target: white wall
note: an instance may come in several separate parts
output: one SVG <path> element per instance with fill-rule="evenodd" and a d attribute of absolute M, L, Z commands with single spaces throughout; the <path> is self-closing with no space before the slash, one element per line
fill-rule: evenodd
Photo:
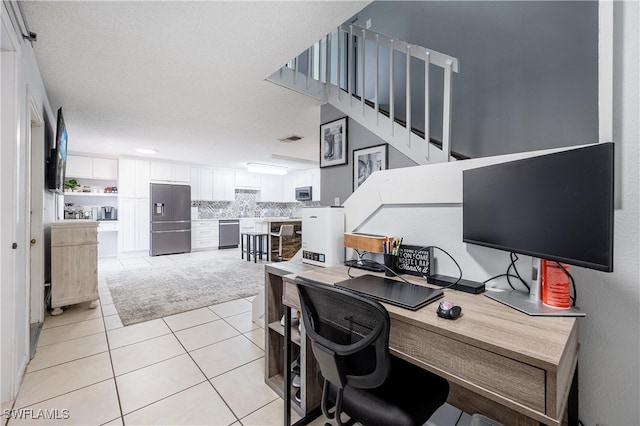
<path fill-rule="evenodd" d="M 617 148 L 616 167 L 619 175 L 618 188 L 620 195 L 620 202 L 615 214 L 614 274 L 600 274 L 576 268 L 576 279 L 589 285 L 581 286 L 581 303 L 588 315 L 580 324 L 580 413 L 584 424 L 633 425 L 640 424 L 640 262 L 640 207 L 639 166 L 640 154 L 640 3 L 634 0 L 614 2 L 613 83 L 613 139 Z"/>
<path fill-rule="evenodd" d="M 3 2 L 1 9 L 2 41 L 2 140 L 0 160 L 1 191 L 0 196 L 0 291 L 2 297 L 0 301 L 0 359 L 0 400 L 4 402 L 14 398 L 29 359 L 29 263 L 28 258 L 29 244 L 28 179 L 29 144 L 27 138 L 30 129 L 29 108 L 32 103 L 41 116 L 49 123 L 54 121 L 32 47 L 14 29 L 7 8 L 7 3 Z M 43 192 L 44 181 L 37 185 L 37 192 L 42 194 L 45 211 L 53 202 L 53 197 Z M 44 150 L 44 145 L 33 146 L 33 150 Z M 13 243 L 17 244 L 17 249 L 11 249 Z"/>

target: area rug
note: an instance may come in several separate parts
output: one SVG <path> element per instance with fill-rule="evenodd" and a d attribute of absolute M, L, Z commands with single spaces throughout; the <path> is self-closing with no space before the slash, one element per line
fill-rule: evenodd
<path fill-rule="evenodd" d="M 112 272 L 105 276 L 115 307 L 122 322 L 125 326 L 245 297 L 256 295 L 264 286 L 265 277 L 264 264 L 235 260 L 216 261 L 208 259 L 170 266 L 148 267 L 124 271 Z"/>

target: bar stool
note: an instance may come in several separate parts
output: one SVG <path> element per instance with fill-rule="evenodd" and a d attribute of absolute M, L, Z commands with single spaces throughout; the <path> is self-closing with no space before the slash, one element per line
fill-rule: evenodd
<path fill-rule="evenodd" d="M 293 235 L 294 231 L 294 227 L 291 223 L 286 225 L 281 225 L 279 231 L 280 232 L 271 232 L 270 235 L 274 237 L 279 237 L 279 243 L 277 252 L 280 259 L 282 259 L 282 248 L 283 238 Z M 272 250 L 272 254 L 276 252 L 276 250 Z"/>
<path fill-rule="evenodd" d="M 245 237 L 246 239 L 246 245 L 247 261 L 251 261 L 251 254 L 254 254 L 254 263 L 257 263 L 258 256 L 262 261 L 264 253 L 267 261 L 269 260 L 268 241 L 269 234 L 262 232 L 249 232 L 241 233 L 241 258 L 243 258 L 245 250 L 244 248 L 245 244 Z"/>

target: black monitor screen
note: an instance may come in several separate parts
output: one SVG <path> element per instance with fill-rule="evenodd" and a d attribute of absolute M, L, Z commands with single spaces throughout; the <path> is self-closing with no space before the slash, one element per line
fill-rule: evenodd
<path fill-rule="evenodd" d="M 614 155 L 614 143 L 602 143 L 581 148 L 463 171 L 463 241 L 484 246 L 609 272 L 613 271 Z"/>

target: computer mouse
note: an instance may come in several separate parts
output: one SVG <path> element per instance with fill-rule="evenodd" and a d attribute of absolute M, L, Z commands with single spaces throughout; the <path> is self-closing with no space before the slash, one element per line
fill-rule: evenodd
<path fill-rule="evenodd" d="M 437 311 L 437 315 L 442 318 L 449 319 L 455 319 L 461 315 L 462 309 L 461 307 L 451 302 L 447 301 L 444 301 L 439 304 Z"/>

